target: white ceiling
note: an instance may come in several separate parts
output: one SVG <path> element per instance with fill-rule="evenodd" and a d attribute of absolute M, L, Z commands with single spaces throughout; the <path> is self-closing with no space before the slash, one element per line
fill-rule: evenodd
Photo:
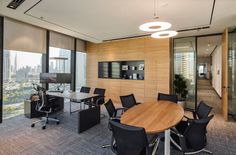
<path fill-rule="evenodd" d="M 149 21 L 154 21 L 158 19 L 153 19 L 154 9 L 154 0 L 41 0 L 43 1 L 35 0 L 25 1 L 22 5 L 15 10 L 10 9 L 6 7 L 11 0 L 2 0 L 0 3 L 0 14 L 9 17 L 13 18 L 45 28 L 83 39 L 94 42 L 101 42 L 105 40 L 143 35 L 146 34 L 138 29 L 139 25 Z M 206 29 L 198 31 L 181 32 L 177 37 L 217 33 L 221 33 L 226 26 L 236 26 L 236 0 L 215 0 L 215 7 L 211 26 L 210 23 L 211 13 L 214 0 L 183 0 L 179 1 L 175 0 L 157 0 L 157 13 L 160 18 L 157 20 L 170 22 L 172 25 L 172 30 L 179 30 L 204 26 L 210 26 L 210 29 Z M 23 13 L 38 2 L 39 3 L 25 14 Z"/>
<path fill-rule="evenodd" d="M 197 56 L 200 57 L 209 57 L 213 51 L 216 47 L 216 46 L 220 46 L 221 45 L 221 41 L 222 37 L 221 35 L 213 35 L 215 36 L 199 37 L 197 40 Z"/>

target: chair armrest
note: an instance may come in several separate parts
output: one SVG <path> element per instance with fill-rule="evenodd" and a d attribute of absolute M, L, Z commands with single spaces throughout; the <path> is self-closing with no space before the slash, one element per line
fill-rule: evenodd
<path fill-rule="evenodd" d="M 104 96 L 100 96 L 96 101 L 95 106 L 96 104 L 98 107 L 99 103 L 98 105 L 99 101 L 100 101 L 104 99 L 106 97 Z"/>
<path fill-rule="evenodd" d="M 128 108 L 123 107 L 121 108 L 116 108 L 116 112 L 121 111 L 122 111 L 121 114 L 123 114 Z"/>
<path fill-rule="evenodd" d="M 116 120 L 120 121 L 120 118 L 118 117 L 111 117 L 110 120 L 112 120 L 116 121 Z"/>

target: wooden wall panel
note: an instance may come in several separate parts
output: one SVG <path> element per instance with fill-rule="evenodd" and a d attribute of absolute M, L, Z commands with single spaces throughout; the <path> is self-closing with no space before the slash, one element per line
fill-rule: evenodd
<path fill-rule="evenodd" d="M 228 82 L 228 28 L 226 28 L 223 33 L 222 36 L 222 111 L 225 122 L 226 121 L 228 120 L 228 85 L 229 87 Z"/>
<path fill-rule="evenodd" d="M 157 93 L 160 92 L 169 93 L 170 83 L 169 85 L 170 75 L 170 39 L 153 39 L 150 37 L 142 37 L 144 38 L 133 39 L 103 43 L 98 44 L 90 43 L 87 44 L 87 85 L 94 87 L 102 87 L 107 89 L 106 97 L 112 99 L 116 103 L 120 103 L 120 99 L 119 96 L 134 93 L 136 98 L 138 102 L 153 101 L 157 99 Z M 129 80 L 103 79 L 97 78 L 98 64 L 99 61 L 121 61 L 124 60 L 145 60 L 145 80 Z"/>

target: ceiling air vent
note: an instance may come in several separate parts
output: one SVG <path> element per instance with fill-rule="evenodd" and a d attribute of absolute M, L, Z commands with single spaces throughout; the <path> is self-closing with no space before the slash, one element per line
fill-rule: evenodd
<path fill-rule="evenodd" d="M 25 0 L 12 0 L 7 6 L 8 8 L 15 9 L 22 4 Z"/>

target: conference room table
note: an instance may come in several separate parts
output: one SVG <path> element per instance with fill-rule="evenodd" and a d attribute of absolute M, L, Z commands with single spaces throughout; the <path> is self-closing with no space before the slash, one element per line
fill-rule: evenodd
<path fill-rule="evenodd" d="M 179 105 L 175 103 L 168 101 L 161 100 L 159 101 L 142 103 L 131 108 L 126 111 L 121 117 L 121 123 L 133 126 L 139 127 L 143 127 L 145 130 L 147 134 L 159 134 L 157 133 L 165 132 L 165 136 L 164 153 L 166 155 L 170 155 L 170 128 L 175 126 L 175 125 L 181 121 L 184 115 L 184 109 Z M 157 149 L 156 145 L 154 150 Z"/>
<path fill-rule="evenodd" d="M 87 109 L 81 109 L 77 111 L 78 113 L 78 133 L 80 133 L 100 123 L 100 106 L 93 106 L 95 107 L 90 107 Z M 60 97 L 65 99 L 76 100 L 77 102 L 85 100 L 88 100 L 99 96 L 98 94 L 88 93 L 76 92 L 72 92 L 66 91 L 62 93 L 60 92 L 52 92 L 48 91 L 46 94 L 50 96 Z"/>

